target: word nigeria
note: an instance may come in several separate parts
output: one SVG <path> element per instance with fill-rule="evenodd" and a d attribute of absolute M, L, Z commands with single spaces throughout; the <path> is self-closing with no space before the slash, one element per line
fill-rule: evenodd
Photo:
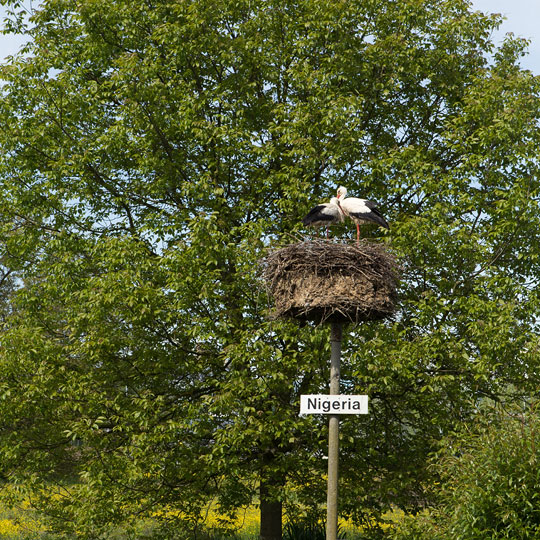
<path fill-rule="evenodd" d="M 368 410 L 368 396 L 362 395 L 328 395 L 320 394 L 318 395 L 301 395 L 301 401 L 300 414 L 367 414 Z"/>

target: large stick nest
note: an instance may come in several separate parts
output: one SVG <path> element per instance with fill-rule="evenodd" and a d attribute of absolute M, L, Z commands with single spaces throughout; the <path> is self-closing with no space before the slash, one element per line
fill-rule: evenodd
<path fill-rule="evenodd" d="M 396 310 L 396 290 L 398 279 L 398 266 L 394 257 L 381 245 L 363 240 L 359 245 L 338 243 L 327 240 L 318 239 L 291 244 L 283 248 L 270 252 L 263 262 L 263 275 L 269 294 L 274 298 L 275 308 L 271 314 L 272 318 L 291 318 L 321 322 L 351 322 L 355 323 L 371 320 L 380 320 L 391 316 Z"/>

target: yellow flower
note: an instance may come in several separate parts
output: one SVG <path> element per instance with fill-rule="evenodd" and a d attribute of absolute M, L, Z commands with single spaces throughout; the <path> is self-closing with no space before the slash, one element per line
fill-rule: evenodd
<path fill-rule="evenodd" d="M 3 535 L 12 535 L 16 534 L 21 531 L 21 526 L 20 526 L 16 524 L 12 521 L 8 519 L 0 519 L 0 534 Z"/>

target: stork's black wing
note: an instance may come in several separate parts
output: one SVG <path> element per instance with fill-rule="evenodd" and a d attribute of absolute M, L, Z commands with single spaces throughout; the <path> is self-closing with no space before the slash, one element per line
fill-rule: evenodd
<path fill-rule="evenodd" d="M 322 204 L 315 207 L 303 218 L 302 222 L 304 226 L 324 226 L 329 225 L 335 221 L 339 220 L 339 210 L 335 204 Z"/>
<path fill-rule="evenodd" d="M 373 222 L 383 227 L 388 229 L 390 228 L 388 223 L 382 215 L 379 210 L 376 203 L 372 201 L 366 200 L 364 203 L 366 207 L 370 210 L 370 212 L 354 214 L 353 215 L 359 219 L 368 220 Z"/>

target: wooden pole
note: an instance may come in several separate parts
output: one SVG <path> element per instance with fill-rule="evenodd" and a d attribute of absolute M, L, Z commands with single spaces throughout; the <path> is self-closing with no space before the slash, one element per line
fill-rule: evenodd
<path fill-rule="evenodd" d="M 329 415 L 329 422 L 328 472 L 327 497 L 327 511 L 326 540 L 337 540 L 338 520 L 338 476 L 339 454 L 339 415 Z M 341 358 L 342 324 L 333 322 L 331 326 L 331 355 L 330 378 L 330 395 L 338 395 L 340 392 L 340 364 Z"/>

